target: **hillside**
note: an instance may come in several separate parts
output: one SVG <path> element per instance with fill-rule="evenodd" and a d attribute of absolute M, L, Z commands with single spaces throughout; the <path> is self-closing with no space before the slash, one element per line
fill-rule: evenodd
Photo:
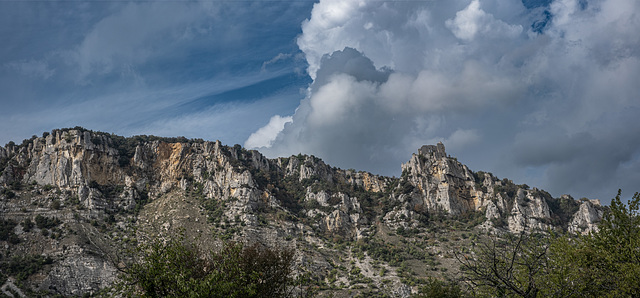
<path fill-rule="evenodd" d="M 527 229 L 555 229 L 577 233 L 586 233 L 596 228 L 604 210 L 597 201 L 575 200 L 567 195 L 557 198 L 542 190 L 500 179 L 489 173 L 472 171 L 445 152 L 444 144 L 423 146 L 403 164 L 401 177 L 388 177 L 332 167 L 315 156 L 300 155 L 269 160 L 258 152 L 207 141 L 147 136 L 124 137 L 77 128 L 59 130 L 0 148 L 0 194 L 3 292 L 31 296 L 38 294 L 80 295 L 94 293 L 113 284 L 119 274 L 118 267 L 125 263 L 128 251 L 141 243 L 157 237 L 172 237 L 181 233 L 202 247 L 215 249 L 224 239 L 296 248 L 296 272 L 309 274 L 320 295 L 351 296 L 365 292 L 408 297 L 427 276 L 452 280 L 460 269 L 452 253 L 466 251 L 486 232 L 517 232 Z"/>

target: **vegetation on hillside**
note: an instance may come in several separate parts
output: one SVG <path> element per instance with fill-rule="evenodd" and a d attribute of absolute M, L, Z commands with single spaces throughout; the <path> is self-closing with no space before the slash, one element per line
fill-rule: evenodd
<path fill-rule="evenodd" d="M 165 242 L 157 239 L 139 249 L 141 260 L 130 265 L 122 276 L 122 281 L 117 287 L 117 291 L 124 296 L 165 297 L 288 297 L 294 294 L 296 280 L 293 276 L 292 262 L 294 254 L 294 250 L 266 247 L 259 244 L 247 245 L 231 242 L 225 243 L 221 249 L 216 251 L 202 252 L 194 245 L 185 243 L 183 239 L 172 239 Z"/>

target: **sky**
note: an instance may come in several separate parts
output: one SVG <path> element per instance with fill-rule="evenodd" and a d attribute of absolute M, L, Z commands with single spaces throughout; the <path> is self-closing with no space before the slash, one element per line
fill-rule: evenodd
<path fill-rule="evenodd" d="M 448 153 L 475 171 L 484 171 L 549 191 L 554 196 L 569 194 L 576 198 L 597 198 L 607 203 L 620 187 L 627 198 L 640 188 L 640 2 L 636 0 L 454 0 L 382 1 L 376 0 L 108 1 L 0 1 L 0 144 L 15 142 L 58 128 L 79 126 L 126 136 L 139 135 L 180 136 L 240 144 L 272 157 L 302 153 L 316 155 L 332 166 L 369 171 L 376 174 L 400 176 L 402 164 L 424 144 L 444 143 Z"/>

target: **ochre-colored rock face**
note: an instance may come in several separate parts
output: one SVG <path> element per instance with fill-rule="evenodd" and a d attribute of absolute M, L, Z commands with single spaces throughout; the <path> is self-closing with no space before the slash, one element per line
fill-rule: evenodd
<path fill-rule="evenodd" d="M 67 295 L 79 295 L 111 284 L 117 276 L 116 264 L 108 260 L 120 246 L 143 241 L 152 235 L 164 237 L 180 231 L 203 245 L 214 245 L 217 238 L 222 237 L 282 245 L 298 245 L 296 241 L 306 241 L 315 245 L 327 239 L 339 241 L 367 241 L 384 231 L 421 230 L 429 223 L 424 219 L 437 213 L 460 218 L 482 213 L 485 218 L 477 229 L 499 229 L 515 232 L 533 229 L 562 228 L 579 234 L 595 230 L 602 215 L 600 205 L 589 201 L 578 202 L 569 197 L 554 199 L 544 191 L 497 178 L 490 173 L 475 172 L 446 154 L 444 144 L 422 146 L 402 167 L 403 174 L 400 178 L 380 176 L 365 172 L 333 168 L 314 156 L 299 155 L 286 158 L 268 159 L 256 151 L 247 151 L 238 146 L 230 147 L 214 142 L 163 139 L 152 137 L 125 138 L 80 130 L 56 130 L 42 138 L 35 138 L 20 146 L 0 147 L 0 189 L 3 193 L 0 203 L 4 217 L 20 222 L 41 215 L 61 219 L 59 236 L 45 238 L 44 233 L 23 232 L 21 226 L 15 228 L 24 240 L 15 250 L 58 257 L 49 269 L 49 274 L 33 279 L 39 289 L 55 287 L 57 292 Z M 16 185 L 22 185 L 12 196 L 7 194 Z M 301 255 L 299 262 L 308 262 Z"/>

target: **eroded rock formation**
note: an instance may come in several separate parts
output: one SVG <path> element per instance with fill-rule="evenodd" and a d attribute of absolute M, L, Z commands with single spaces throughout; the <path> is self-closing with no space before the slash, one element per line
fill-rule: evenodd
<path fill-rule="evenodd" d="M 490 173 L 476 172 L 446 154 L 444 144 L 422 146 L 402 167 L 403 175 L 399 178 L 334 168 L 313 156 L 299 155 L 286 158 L 268 159 L 258 152 L 245 150 L 238 145 L 231 147 L 219 143 L 180 138 L 170 139 L 144 136 L 127 138 L 79 129 L 56 130 L 41 137 L 28 140 L 19 146 L 11 144 L 0 148 L 0 209 L 8 225 L 13 227 L 18 243 L 3 241 L 7 255 L 45 256 L 52 258 L 51 262 L 27 280 L 30 290 L 69 295 L 91 293 L 112 284 L 117 277 L 122 251 L 150 237 L 168 237 L 181 231 L 189 239 L 214 248 L 218 239 L 234 239 L 297 247 L 332 247 L 334 243 L 371 243 L 408 231 L 421 236 L 410 241 L 425 241 L 437 215 L 460 219 L 474 218 L 471 228 L 518 232 L 528 229 L 565 229 L 577 233 L 593 232 L 602 216 L 602 207 L 587 200 L 579 202 L 565 197 L 562 205 L 544 191 L 497 178 Z M 319 272 L 330 272 L 333 265 L 321 251 L 299 250 L 298 265 Z M 382 275 L 367 273 L 373 284 L 385 288 Z M 357 262 L 364 266 L 375 260 L 364 254 Z M 408 286 L 399 284 L 388 292 L 407 292 Z"/>

